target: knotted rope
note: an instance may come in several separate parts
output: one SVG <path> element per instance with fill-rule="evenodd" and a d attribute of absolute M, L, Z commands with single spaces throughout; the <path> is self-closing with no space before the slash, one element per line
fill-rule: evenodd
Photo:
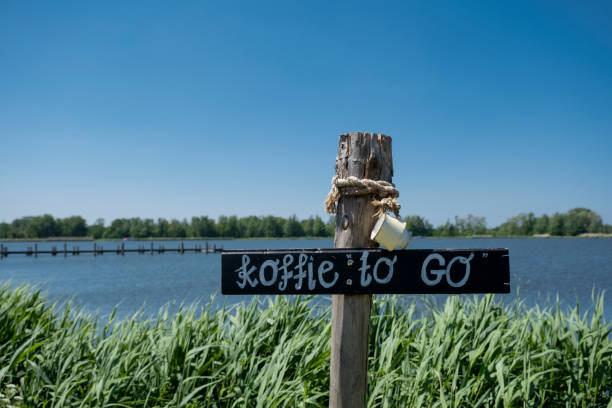
<path fill-rule="evenodd" d="M 332 187 L 325 202 L 326 211 L 331 214 L 337 213 L 337 202 L 342 197 L 351 197 L 369 195 L 374 196 L 370 204 L 376 208 L 374 216 L 379 216 L 388 211 L 392 212 L 399 218 L 400 205 L 396 202 L 399 196 L 399 192 L 392 183 L 380 180 L 362 179 L 352 176 L 345 178 L 339 178 L 335 175 L 332 179 Z"/>

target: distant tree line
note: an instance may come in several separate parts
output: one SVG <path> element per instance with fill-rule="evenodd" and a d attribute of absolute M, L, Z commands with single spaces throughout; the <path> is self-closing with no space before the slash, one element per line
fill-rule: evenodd
<path fill-rule="evenodd" d="M 469 214 L 466 218 L 455 217 L 454 222 L 448 221 L 444 224 L 434 228 L 428 221 L 421 217 L 414 215 L 406 217 L 407 229 L 417 236 L 448 237 L 454 237 L 488 235 L 499 237 L 528 236 L 539 235 L 564 236 L 577 236 L 584 233 L 612 233 L 612 225 L 603 224 L 601 216 L 591 210 L 584 208 L 575 208 L 565 213 L 555 213 L 551 216 L 544 214 L 538 217 L 531 213 L 522 213 L 509 219 L 498 227 L 487 228 L 485 217 L 480 217 Z"/>
<path fill-rule="evenodd" d="M 286 218 L 270 216 L 258 217 L 221 216 L 217 220 L 204 216 L 180 220 L 125 218 L 114 219 L 108 227 L 100 217 L 93 225 L 88 225 L 84 217 L 55 218 L 48 214 L 40 216 L 31 216 L 19 218 L 9 223 L 0 223 L 0 239 L 29 239 L 59 237 L 91 237 L 95 239 L 146 238 L 271 238 L 294 237 L 332 237 L 334 233 L 334 218 L 325 222 L 318 216 L 300 220 L 295 216 Z M 416 236 L 437 237 L 457 237 L 487 235 L 498 237 L 527 236 L 546 234 L 553 236 L 575 236 L 585 233 L 612 233 L 612 225 L 603 224 L 601 217 L 591 210 L 584 208 L 575 208 L 565 213 L 556 213 L 551 216 L 545 214 L 537 217 L 532 213 L 523 213 L 513 217 L 497 227 L 487 228 L 486 218 L 469 214 L 466 218 L 456 217 L 437 227 L 418 215 L 411 215 L 404 218 L 407 224 L 407 229 Z"/>
<path fill-rule="evenodd" d="M 214 238 L 218 237 L 237 238 L 321 237 L 333 237 L 334 226 L 332 218 L 326 224 L 319 216 L 298 221 L 296 216 L 285 218 L 270 216 L 261 217 L 253 216 L 239 218 L 235 216 L 222 216 L 217 220 L 204 216 L 181 220 L 173 219 L 169 221 L 163 218 L 154 219 L 128 218 L 114 219 L 107 227 L 101 217 L 92 225 L 88 225 L 85 219 L 79 215 L 66 218 L 55 218 L 48 214 L 40 216 L 30 216 L 17 219 L 10 223 L 0 223 L 0 239 L 28 239 L 58 237 L 91 237 L 95 239 L 106 238 L 110 239 L 131 238 Z"/>
<path fill-rule="evenodd" d="M 83 237 L 88 236 L 89 230 L 85 219 L 79 216 L 74 216 L 66 218 L 55 218 L 48 214 L 40 216 L 28 216 L 16 219 L 10 223 L 0 223 L 0 239 L 5 238 L 33 238 L 64 237 Z"/>

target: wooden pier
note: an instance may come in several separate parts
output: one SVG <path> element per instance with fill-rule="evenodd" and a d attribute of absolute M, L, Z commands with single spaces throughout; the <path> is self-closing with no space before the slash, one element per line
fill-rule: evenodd
<path fill-rule="evenodd" d="M 184 254 L 189 252 L 209 254 L 210 253 L 219 253 L 224 249 L 215 245 L 211 246 L 206 242 L 204 246 L 197 244 L 192 247 L 186 247 L 182 241 L 178 247 L 167 248 L 161 244 L 156 247 L 152 241 L 150 246 L 144 245 L 140 245 L 136 248 L 125 248 L 125 242 L 113 248 L 106 248 L 94 242 L 93 248 L 87 249 L 82 249 L 76 245 L 69 247 L 64 243 L 63 247 L 52 246 L 51 249 L 40 250 L 36 242 L 33 247 L 29 246 L 24 250 L 10 250 L 4 245 L 0 243 L 0 259 L 12 255 L 21 255 L 38 257 L 38 255 L 51 255 L 53 256 L 62 255 L 66 257 L 70 255 L 74 256 L 84 254 L 93 254 L 94 256 L 108 254 L 124 255 L 127 253 L 150 254 L 156 254 L 173 253 Z"/>

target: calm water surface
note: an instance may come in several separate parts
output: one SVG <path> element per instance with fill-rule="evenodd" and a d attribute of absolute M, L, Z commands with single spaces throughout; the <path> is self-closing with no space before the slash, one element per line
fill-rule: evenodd
<path fill-rule="evenodd" d="M 84 255 L 69 257 L 41 255 L 37 258 L 16 255 L 0 260 L 0 282 L 13 285 L 32 284 L 42 289 L 51 301 L 72 299 L 86 311 L 106 316 L 116 307 L 120 316 L 131 314 L 142 308 L 148 314 L 155 314 L 164 304 L 171 304 L 171 309 L 182 303 L 206 302 L 215 294 L 214 305 L 231 304 L 250 299 L 250 296 L 224 296 L 220 294 L 220 254 L 200 254 L 188 253 L 181 255 L 173 253 L 140 255 L 135 253 L 122 256 L 107 254 L 102 256 Z M 512 302 L 518 295 L 529 305 L 546 305 L 558 296 L 564 305 L 575 305 L 578 301 L 585 312 L 590 307 L 592 290 L 597 293 L 612 287 L 612 239 L 414 239 L 408 248 L 510 248 L 511 294 L 502 296 L 505 302 Z M 226 249 L 328 248 L 333 246 L 332 240 L 249 240 L 209 241 L 210 245 L 222 246 Z M 612 294 L 606 294 L 605 309 L 607 321 L 612 323 Z M 38 243 L 39 249 L 63 248 L 63 243 Z M 33 243 L 6 243 L 10 250 L 24 249 Z M 155 246 L 162 244 L 167 248 L 179 246 L 179 241 L 155 241 Z M 151 245 L 147 242 L 127 241 L 126 248 Z M 82 249 L 93 247 L 91 242 L 68 243 L 68 247 L 79 245 Z M 118 242 L 97 242 L 105 248 L 116 248 Z M 191 247 L 195 244 L 205 245 L 204 241 L 185 241 L 185 247 Z M 447 295 L 439 295 L 434 298 L 442 302 Z M 321 302 L 329 302 L 329 297 L 321 296 Z M 405 296 L 409 301 L 413 296 Z"/>

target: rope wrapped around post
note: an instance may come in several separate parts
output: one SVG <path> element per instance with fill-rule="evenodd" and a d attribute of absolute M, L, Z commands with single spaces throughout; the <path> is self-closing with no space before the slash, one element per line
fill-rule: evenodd
<path fill-rule="evenodd" d="M 380 180 L 362 179 L 352 176 L 345 178 L 339 178 L 335 175 L 332 179 L 332 187 L 325 202 L 326 211 L 331 214 L 337 213 L 337 202 L 342 197 L 351 197 L 367 195 L 373 195 L 371 205 L 376 208 L 374 216 L 377 217 L 383 214 L 387 211 L 391 211 L 397 217 L 399 217 L 400 206 L 396 200 L 399 196 L 399 192 L 392 183 Z"/>

